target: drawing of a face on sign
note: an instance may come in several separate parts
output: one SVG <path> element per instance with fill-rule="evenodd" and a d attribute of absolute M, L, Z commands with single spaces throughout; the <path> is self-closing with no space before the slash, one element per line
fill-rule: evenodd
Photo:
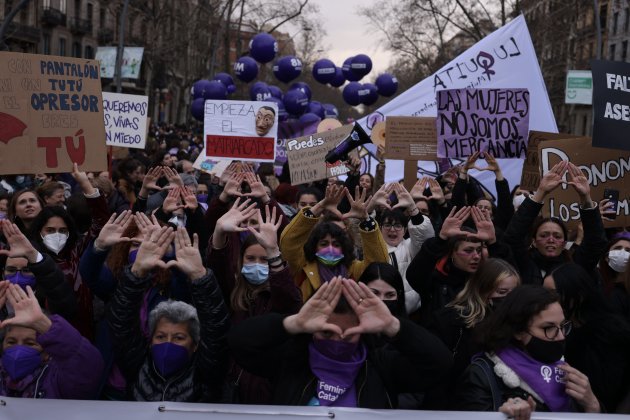
<path fill-rule="evenodd" d="M 267 135 L 273 126 L 275 121 L 275 110 L 272 108 L 267 106 L 263 106 L 258 109 L 256 114 L 255 129 L 257 134 L 261 137 Z"/>

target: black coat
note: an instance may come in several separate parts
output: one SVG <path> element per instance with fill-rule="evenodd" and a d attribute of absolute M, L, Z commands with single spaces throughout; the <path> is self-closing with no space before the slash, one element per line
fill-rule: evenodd
<path fill-rule="evenodd" d="M 397 407 L 397 394 L 407 392 L 418 392 L 423 391 L 439 383 L 452 364 L 449 352 L 439 339 L 421 327 L 406 319 L 400 319 L 400 332 L 388 344 L 375 347 L 369 345 L 370 340 L 365 340 L 368 351 L 367 358 L 356 379 L 357 399 L 357 407 L 380 409 Z M 306 405 L 316 393 L 317 379 L 310 369 L 308 344 L 313 338 L 309 335 L 293 336 L 287 333 L 283 325 L 284 316 L 277 314 L 268 314 L 245 320 L 233 328 L 229 336 L 230 349 L 237 363 L 254 374 L 269 378 L 274 386 L 273 405 Z"/>
<path fill-rule="evenodd" d="M 116 290 L 108 314 L 108 320 L 114 339 L 114 350 L 117 362 L 127 381 L 130 399 L 144 401 L 211 402 L 218 402 L 227 364 L 227 348 L 226 337 L 229 327 L 228 312 L 214 274 L 209 270 L 207 275 L 191 282 L 192 303 L 197 310 L 201 328 L 200 341 L 190 364 L 184 369 L 166 380 L 154 369 L 150 349 L 141 331 L 139 316 L 143 293 L 149 285 L 149 277 L 141 279 L 134 276 L 129 267 L 125 267 L 125 273 Z"/>

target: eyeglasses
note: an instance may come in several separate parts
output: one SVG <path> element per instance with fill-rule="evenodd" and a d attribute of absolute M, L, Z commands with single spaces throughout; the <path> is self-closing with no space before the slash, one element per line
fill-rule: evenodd
<path fill-rule="evenodd" d="M 555 339 L 558 335 L 561 330 L 565 337 L 570 333 L 572 329 L 572 322 L 567 320 L 560 324 L 559 326 L 555 325 L 551 325 L 546 327 L 542 327 L 544 334 L 546 338 L 551 340 Z"/>
<path fill-rule="evenodd" d="M 6 266 L 4 270 L 5 276 L 12 276 L 19 272 L 24 276 L 27 277 L 34 277 L 33 273 L 30 269 L 26 267 L 19 269 L 15 267 L 11 266 Z"/>
<path fill-rule="evenodd" d="M 403 229 L 403 225 L 398 223 L 399 224 L 394 224 L 386 223 L 382 225 L 383 230 L 384 229 L 388 229 L 388 230 L 392 229 L 396 231 L 400 231 Z"/>

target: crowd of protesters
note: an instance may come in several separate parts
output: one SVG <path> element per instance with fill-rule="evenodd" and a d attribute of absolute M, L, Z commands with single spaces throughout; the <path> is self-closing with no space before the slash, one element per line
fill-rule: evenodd
<path fill-rule="evenodd" d="M 603 220 L 610 216 L 610 203 L 592 196 L 586 176 L 570 162 L 560 162 L 542 177 L 535 192 L 508 185 L 495 158 L 480 152 L 436 178 L 419 178 L 413 187 L 383 182 L 384 164 L 379 164 L 374 177 L 353 158 L 344 182 L 333 178 L 307 185 L 291 186 L 286 165 L 280 175 L 270 165 L 235 161 L 218 177 L 193 169 L 193 162 L 202 150 L 200 139 L 182 127 L 154 127 L 147 148 L 113 161 L 112 173 L 82 173 L 76 165 L 65 174 L 22 174 L 0 178 L 0 326 L 2 330 L 0 395 L 30 398 L 92 399 L 482 411 L 499 411 L 517 419 L 528 419 L 533 411 L 608 413 L 630 413 L 630 231 L 604 228 Z M 578 225 L 567 226 L 558 219 L 540 217 L 548 194 L 565 182 L 580 201 Z M 474 168 L 495 173 L 497 198 L 487 193 L 468 172 Z"/>

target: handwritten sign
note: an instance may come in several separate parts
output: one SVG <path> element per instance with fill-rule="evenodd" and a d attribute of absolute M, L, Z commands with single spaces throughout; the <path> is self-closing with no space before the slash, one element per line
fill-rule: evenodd
<path fill-rule="evenodd" d="M 286 143 L 286 151 L 289 163 L 291 182 L 292 185 L 298 185 L 320 180 L 334 176 L 342 175 L 348 172 L 348 168 L 344 164 L 339 161 L 333 164 L 329 164 L 325 162 L 325 157 L 328 152 L 333 149 L 351 133 L 354 126 L 353 124 L 349 124 L 336 129 L 288 140 Z"/>
<path fill-rule="evenodd" d="M 593 82 L 593 112 L 594 119 L 593 132 L 593 146 L 630 151 L 630 140 L 627 135 L 630 130 L 630 63 L 595 60 L 591 63 Z"/>
<path fill-rule="evenodd" d="M 148 97 L 139 95 L 133 95 L 103 92 L 103 102 L 106 142 L 107 146 L 113 146 L 144 149 L 146 141 L 147 125 Z"/>
<path fill-rule="evenodd" d="M 75 161 L 83 171 L 103 171 L 107 169 L 104 122 L 98 61 L 92 60 L 18 53 L 0 52 L 0 174 L 45 173 L 70 172 Z"/>
<path fill-rule="evenodd" d="M 193 164 L 194 168 L 213 175 L 220 177 L 227 168 L 231 163 L 233 161 L 227 160 L 216 160 L 208 157 L 201 153 L 197 158 Z"/>
<path fill-rule="evenodd" d="M 431 117 L 419 117 L 394 116 L 386 118 L 385 136 L 386 140 L 385 145 L 385 153 L 388 159 L 413 160 L 437 160 L 437 138 L 435 118 Z"/>
<path fill-rule="evenodd" d="M 278 112 L 277 105 L 272 102 L 206 100 L 205 104 L 204 125 L 204 133 L 206 144 L 206 156 L 221 159 L 267 162 L 274 162 L 275 154 L 278 124 Z"/>
<path fill-rule="evenodd" d="M 526 152 L 529 126 L 529 91 L 525 89 L 451 89 L 437 92 L 438 113 L 436 123 L 438 140 L 437 145 L 437 156 L 441 158 L 464 158 L 478 151 L 489 152 L 497 158 L 523 158 Z"/>

